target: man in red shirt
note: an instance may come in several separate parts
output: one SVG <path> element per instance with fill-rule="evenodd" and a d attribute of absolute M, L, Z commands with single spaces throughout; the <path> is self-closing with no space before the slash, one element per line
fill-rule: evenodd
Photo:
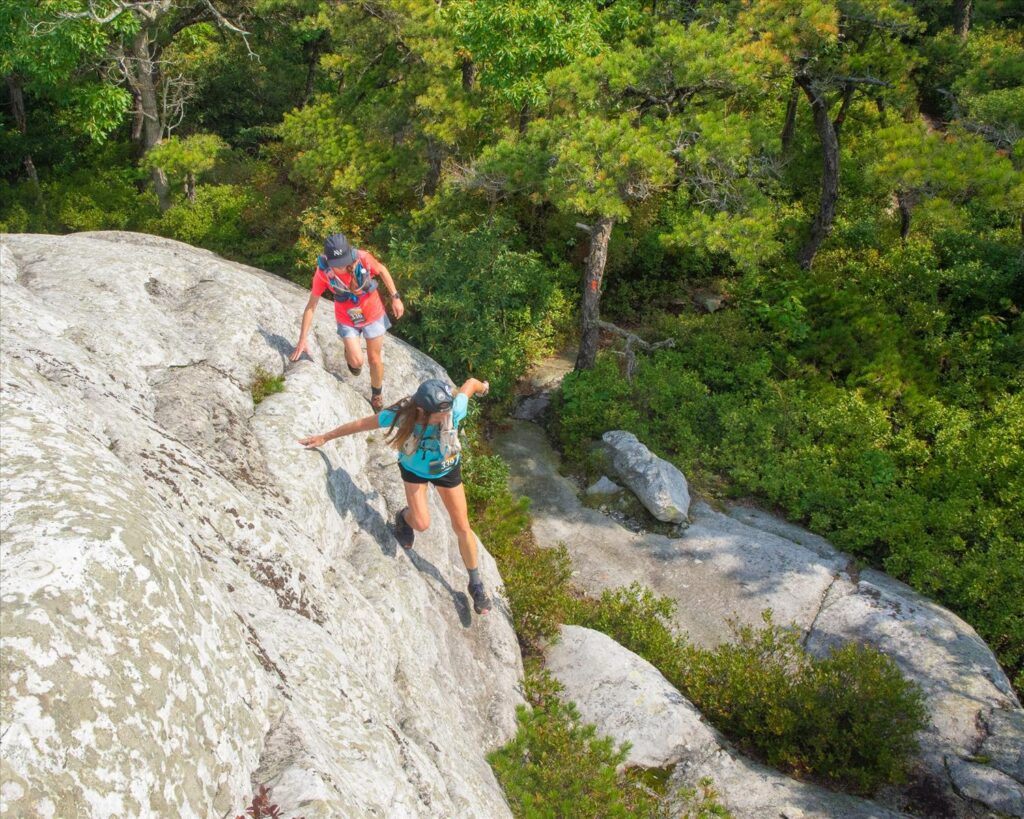
<path fill-rule="evenodd" d="M 338 333 L 343 340 L 347 365 L 353 376 L 361 372 L 363 361 L 359 340 L 362 335 L 366 340 L 366 356 L 369 362 L 371 387 L 371 405 L 378 413 L 384 406 L 382 394 L 383 370 L 382 352 L 384 337 L 391 324 L 386 314 L 378 289 L 378 278 L 383 281 L 389 293 L 392 312 L 397 321 L 404 313 L 404 305 L 388 269 L 368 252 L 354 248 L 343 234 L 332 234 L 325 240 L 323 256 L 319 257 L 313 278 L 310 297 L 303 314 L 299 339 L 290 360 L 297 361 L 307 349 L 307 337 L 318 302 L 323 293 L 328 290 L 333 294 Z"/>

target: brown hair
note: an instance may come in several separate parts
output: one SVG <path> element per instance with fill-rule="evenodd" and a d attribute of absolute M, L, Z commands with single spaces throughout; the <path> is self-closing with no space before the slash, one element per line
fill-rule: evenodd
<path fill-rule="evenodd" d="M 413 432 L 414 428 L 417 423 L 425 426 L 428 414 L 414 403 L 411 395 L 386 408 L 395 414 L 385 436 L 386 442 L 395 449 L 401 449 Z"/>

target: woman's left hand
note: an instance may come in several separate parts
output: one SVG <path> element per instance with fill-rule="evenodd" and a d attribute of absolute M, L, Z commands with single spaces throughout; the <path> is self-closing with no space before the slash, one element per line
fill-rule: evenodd
<path fill-rule="evenodd" d="M 404 301 L 399 297 L 398 299 L 392 300 L 390 306 L 395 319 L 401 319 L 404 314 Z"/>

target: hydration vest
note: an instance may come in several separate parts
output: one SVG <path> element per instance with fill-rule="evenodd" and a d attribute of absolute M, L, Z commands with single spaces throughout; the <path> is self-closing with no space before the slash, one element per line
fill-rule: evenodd
<path fill-rule="evenodd" d="M 317 265 L 327 281 L 328 288 L 337 300 L 346 298 L 357 303 L 361 297 L 377 290 L 378 286 L 377 280 L 371 276 L 369 269 L 358 258 L 351 276 L 352 286 L 346 286 L 338 277 L 333 275 L 325 256 L 321 255 L 317 257 Z"/>
<path fill-rule="evenodd" d="M 433 451 L 423 446 L 426 441 L 437 439 L 440 458 L 429 463 L 430 473 L 437 474 L 446 472 L 455 466 L 461 456 L 461 441 L 458 434 L 458 429 L 454 426 L 452 413 L 448 412 L 443 422 L 437 426 L 437 434 L 424 437 L 410 435 L 402 446 L 402 450 L 405 455 L 412 457 L 421 449 L 425 451 Z"/>

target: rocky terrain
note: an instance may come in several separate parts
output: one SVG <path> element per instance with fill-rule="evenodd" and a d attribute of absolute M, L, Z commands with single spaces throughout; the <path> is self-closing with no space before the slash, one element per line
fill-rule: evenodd
<path fill-rule="evenodd" d="M 4 815 L 24 817 L 232 816 L 242 812 L 259 784 L 268 784 L 284 816 L 506 816 L 509 808 L 484 756 L 513 736 L 523 667 L 505 603 L 481 619 L 471 614 L 458 547 L 436 495 L 431 501 L 436 523 L 405 554 L 388 525 L 405 500 L 392 452 L 374 434 L 334 441 L 318 451 L 304 451 L 295 439 L 370 413 L 367 374 L 353 380 L 346 372 L 329 302 L 320 305 L 308 360 L 289 362 L 307 292 L 285 281 L 176 242 L 136 234 L 102 233 L 67 236 L 5 236 L 0 239 L 2 388 L 2 774 Z M 386 400 L 398 399 L 423 377 L 444 375 L 434 362 L 398 340 L 386 342 Z M 259 370 L 284 379 L 284 390 L 255 406 L 250 390 Z M 483 552 L 482 571 L 491 590 L 501 586 L 493 561 Z"/>

